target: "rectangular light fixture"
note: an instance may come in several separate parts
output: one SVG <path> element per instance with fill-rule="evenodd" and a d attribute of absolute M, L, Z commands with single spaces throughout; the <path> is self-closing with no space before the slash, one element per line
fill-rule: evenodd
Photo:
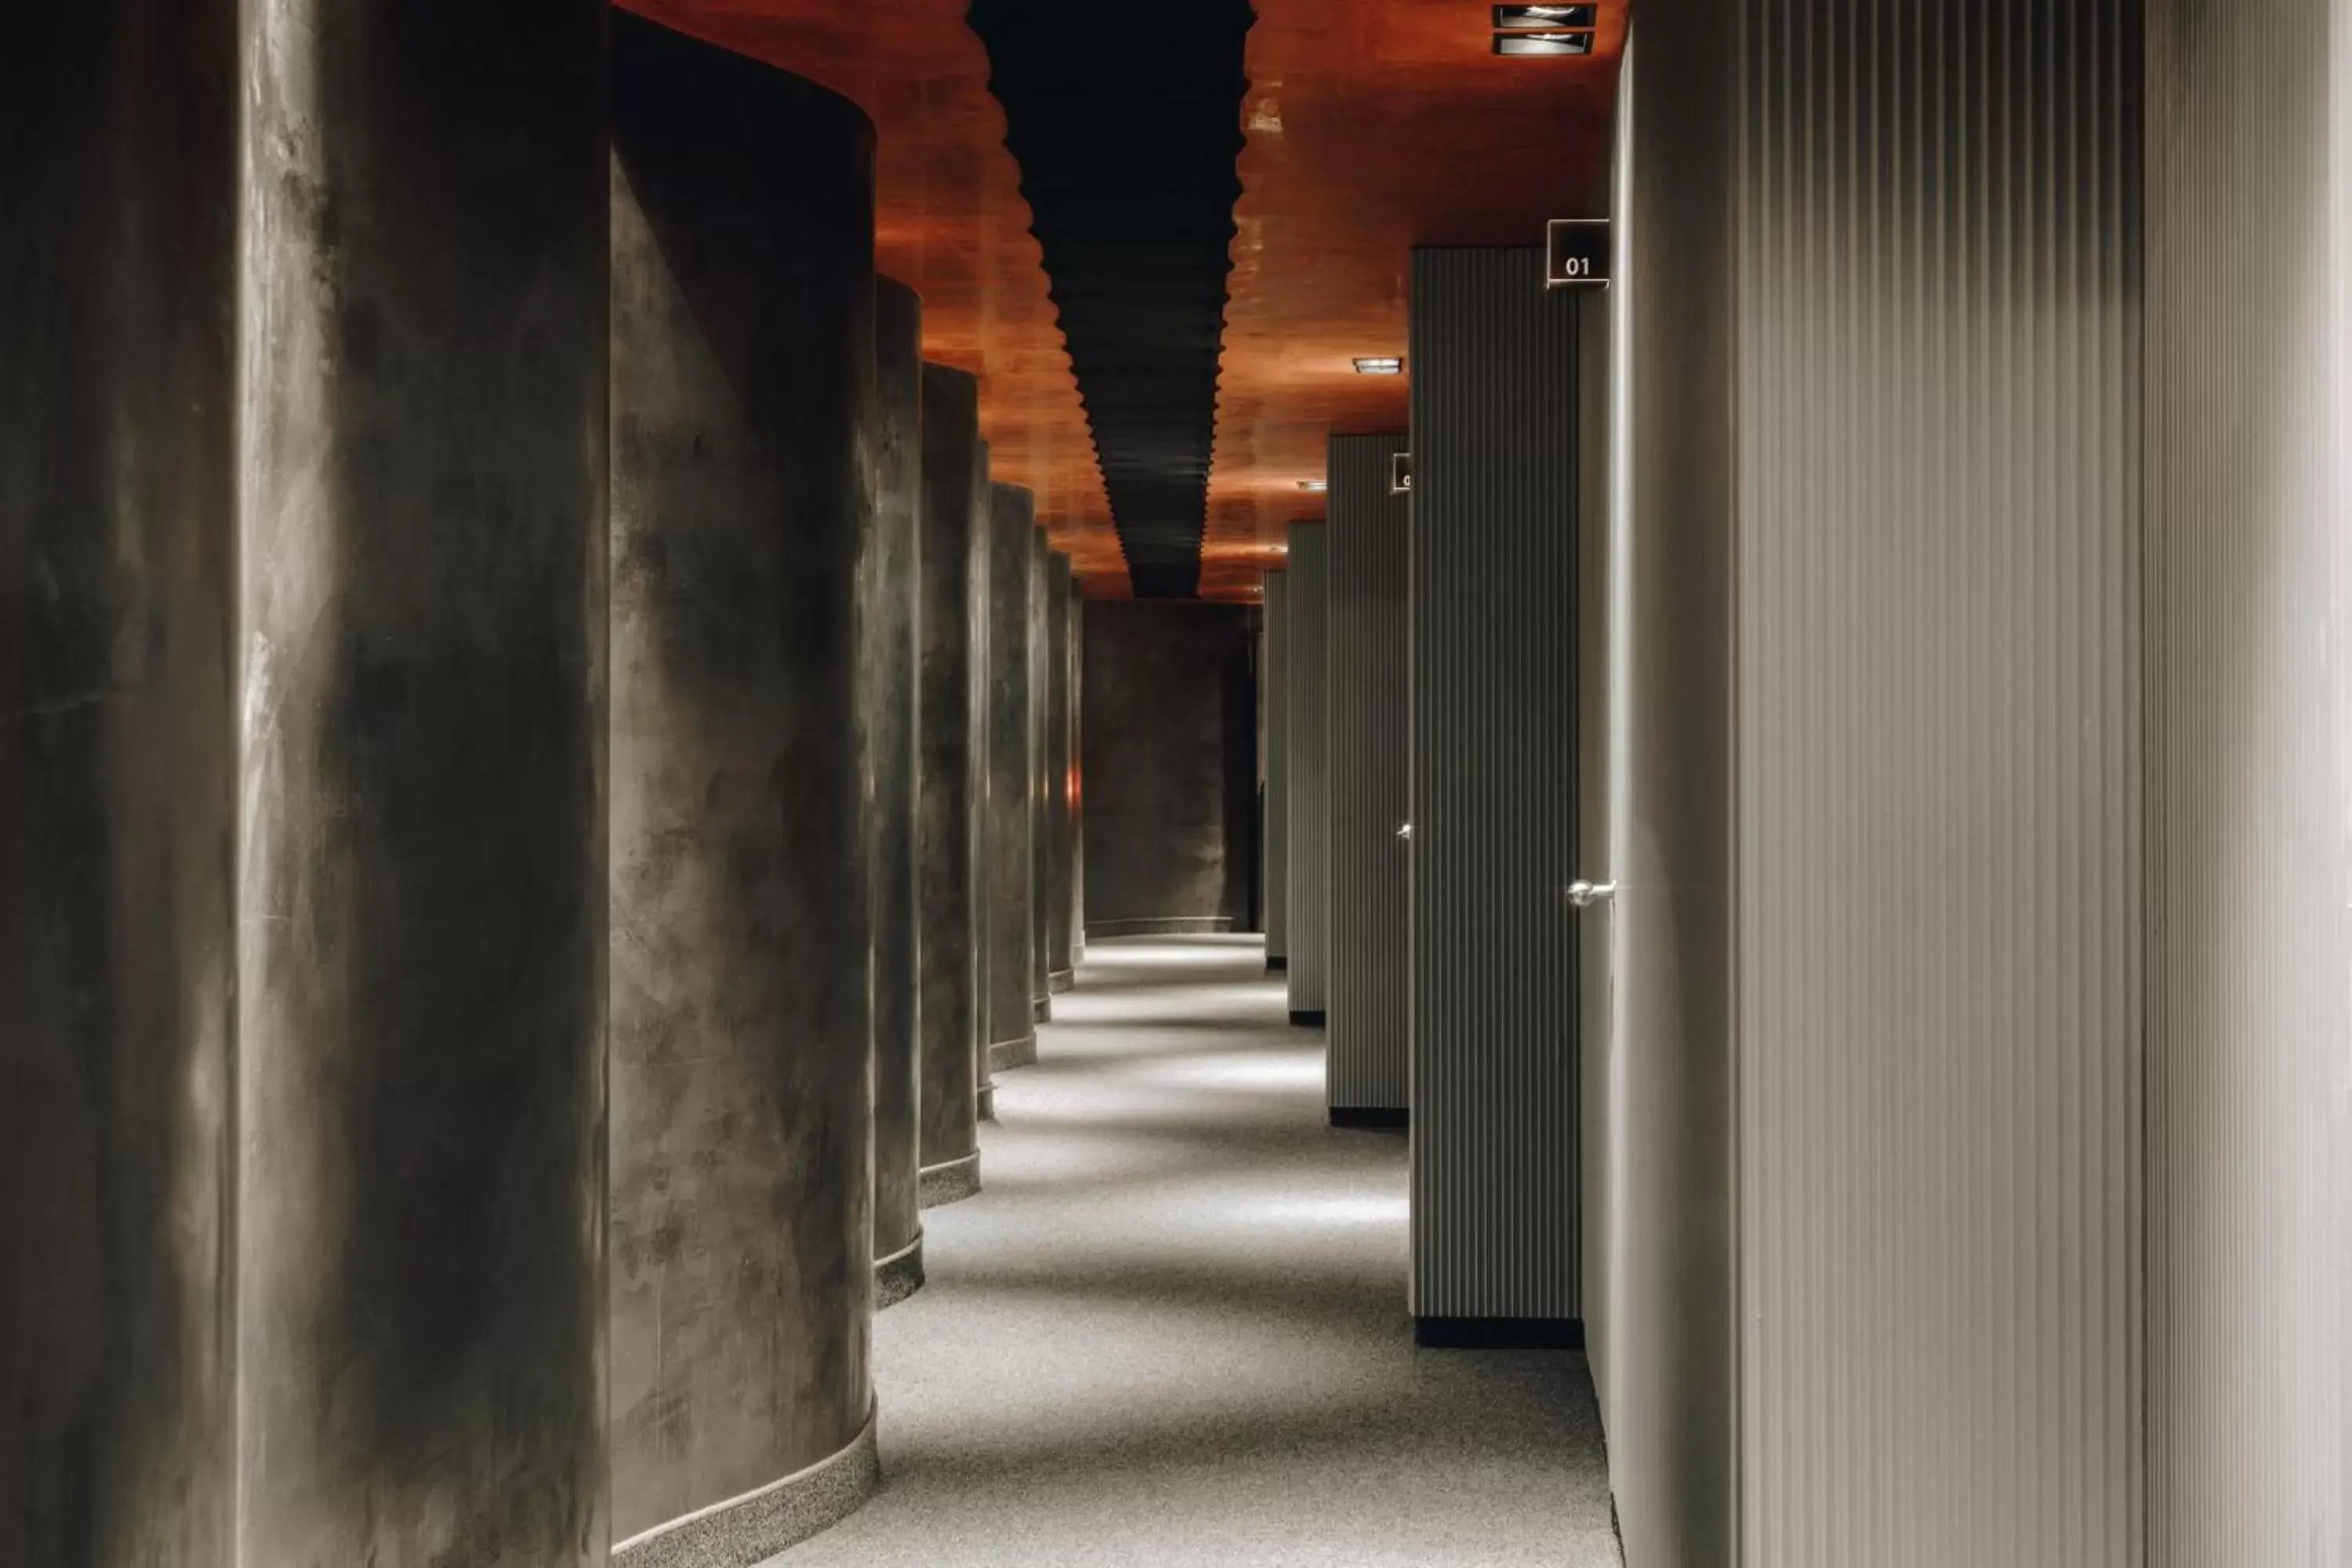
<path fill-rule="evenodd" d="M 1304 491 L 1316 492 L 1324 492 L 1328 490 L 1328 479 L 1302 479 L 1297 482 L 1298 488 Z"/>
<path fill-rule="evenodd" d="M 1496 33 L 1493 42 L 1494 54 L 1504 56 L 1583 57 L 1592 54 L 1595 36 L 1591 31 L 1545 31 L 1547 32 Z"/>
<path fill-rule="evenodd" d="M 1492 7 L 1493 26 L 1496 31 L 1549 28 L 1592 28 L 1596 24 L 1597 5 L 1593 4 L 1568 5 L 1498 5 Z"/>
<path fill-rule="evenodd" d="M 1402 358 L 1393 356 L 1354 357 L 1353 363 L 1356 373 L 1361 374 L 1392 375 L 1402 374 L 1403 363 Z"/>

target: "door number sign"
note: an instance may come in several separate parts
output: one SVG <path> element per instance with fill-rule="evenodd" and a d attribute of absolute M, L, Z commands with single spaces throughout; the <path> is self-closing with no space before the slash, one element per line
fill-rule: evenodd
<path fill-rule="evenodd" d="M 1552 219 L 1547 225 L 1546 287 L 1608 287 L 1612 279 L 1612 248 L 1610 219 Z"/>

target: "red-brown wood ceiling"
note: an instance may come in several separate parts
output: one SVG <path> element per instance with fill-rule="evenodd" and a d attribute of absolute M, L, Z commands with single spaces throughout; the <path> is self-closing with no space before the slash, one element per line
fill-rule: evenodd
<path fill-rule="evenodd" d="M 1353 357 L 1405 353 L 1407 264 L 1414 245 L 1539 245 L 1547 217 L 1591 214 L 1598 198 L 1625 21 L 1625 0 L 1602 0 L 1593 58 L 1498 58 L 1491 52 L 1490 5 L 1461 0 L 1260 0 L 1248 41 L 1244 149 L 1201 590 L 1204 598 L 1249 598 L 1291 519 L 1319 514 L 1320 500 L 1299 485 L 1323 477 L 1326 434 L 1404 427 L 1407 380 L 1357 375 Z M 860 103 L 877 123 L 879 146 L 877 268 L 922 294 L 926 357 L 977 373 L 995 478 L 1031 488 L 1055 546 L 1072 553 L 1090 595 L 1121 596 L 1129 590 L 1089 435 L 988 75 L 986 52 L 963 22 L 967 0 L 628 0 L 632 10 L 814 80 Z"/>

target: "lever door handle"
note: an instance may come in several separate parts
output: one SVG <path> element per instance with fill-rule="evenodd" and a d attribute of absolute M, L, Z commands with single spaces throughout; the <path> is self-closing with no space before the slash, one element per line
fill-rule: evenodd
<path fill-rule="evenodd" d="M 1567 895 L 1570 904 L 1580 910 L 1614 899 L 1620 884 L 1613 880 L 1599 884 L 1580 879 L 1570 884 L 1567 889 Z"/>
<path fill-rule="evenodd" d="M 1400 839 L 1409 841 L 1413 838 L 1413 826 L 1410 823 L 1402 824 L 1396 830 L 1395 837 Z"/>

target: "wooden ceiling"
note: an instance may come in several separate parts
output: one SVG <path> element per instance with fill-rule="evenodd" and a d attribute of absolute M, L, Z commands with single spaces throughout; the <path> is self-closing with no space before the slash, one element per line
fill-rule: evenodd
<path fill-rule="evenodd" d="M 1408 251 L 1416 245 L 1540 244 L 1545 219 L 1598 211 L 1627 0 L 1600 0 L 1598 47 L 1591 58 L 1499 58 L 1491 51 L 1490 5 L 1462 0 L 1255 0 L 1258 18 L 1248 37 L 1241 176 L 1201 584 L 1204 598 L 1251 598 L 1288 521 L 1321 509 L 1300 482 L 1322 478 L 1326 433 L 1404 427 L 1407 381 L 1356 374 L 1353 357 L 1405 353 Z M 924 297 L 926 356 L 977 373 L 995 478 L 1031 488 L 1055 546 L 1072 553 L 1090 595 L 1121 596 L 1129 591 L 1096 457 L 998 105 L 988 90 L 988 55 L 964 21 L 967 0 L 626 0 L 632 10 L 813 79 L 859 102 L 876 121 L 879 137 L 877 267 Z"/>

